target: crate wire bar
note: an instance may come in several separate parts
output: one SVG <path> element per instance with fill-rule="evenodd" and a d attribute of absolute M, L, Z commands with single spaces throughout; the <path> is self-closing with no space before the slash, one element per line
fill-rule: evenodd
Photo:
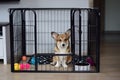
<path fill-rule="evenodd" d="M 9 9 L 10 19 L 10 32 L 11 52 L 11 72 L 64 72 L 92 72 L 99 72 L 99 60 L 100 54 L 99 56 L 100 50 L 99 52 L 100 46 L 100 33 L 99 29 L 100 23 L 100 14 L 98 9 L 84 8 L 11 8 Z M 71 49 L 71 54 L 55 54 L 54 49 L 55 45 L 55 41 L 54 40 L 51 36 L 51 32 L 56 32 L 60 34 L 65 33 L 69 28 L 71 31 L 70 43 Z M 53 65 L 51 65 L 52 60 L 54 56 L 72 56 L 72 61 L 69 63 L 67 68 L 62 67 L 62 66 L 57 68 Z M 26 56 L 27 59 L 24 62 L 22 59 L 23 56 Z M 22 69 L 17 69 L 20 68 Z"/>

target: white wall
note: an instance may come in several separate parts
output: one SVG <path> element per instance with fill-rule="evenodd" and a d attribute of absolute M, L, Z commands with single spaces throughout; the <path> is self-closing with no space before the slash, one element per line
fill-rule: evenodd
<path fill-rule="evenodd" d="M 27 8 L 87 8 L 92 7 L 93 1 L 94 0 L 20 0 L 20 2 L 16 3 L 0 3 L 0 22 L 9 21 L 9 16 L 8 9 L 11 8 L 22 8 L 20 7 Z"/>
<path fill-rule="evenodd" d="M 105 4 L 106 3 L 105 9 L 106 7 L 105 11 L 106 15 L 105 13 L 105 31 L 120 31 L 120 0 L 106 0 Z"/>

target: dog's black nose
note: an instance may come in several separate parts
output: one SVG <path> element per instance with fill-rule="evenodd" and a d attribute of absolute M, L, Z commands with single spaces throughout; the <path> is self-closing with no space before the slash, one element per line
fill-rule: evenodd
<path fill-rule="evenodd" d="M 62 44 L 63 48 L 65 45 L 66 44 Z"/>

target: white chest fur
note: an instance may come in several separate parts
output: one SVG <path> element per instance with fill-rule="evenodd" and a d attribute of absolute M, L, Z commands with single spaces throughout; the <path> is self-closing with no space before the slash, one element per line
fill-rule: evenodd
<path fill-rule="evenodd" d="M 59 59 L 56 64 L 55 67 L 59 67 L 61 64 L 64 68 L 67 67 L 67 63 L 66 65 L 67 59 L 67 55 L 61 55 L 64 54 L 69 54 L 71 53 L 66 51 L 68 50 L 64 49 L 60 49 L 59 51 L 55 52 L 55 54 L 62 54 L 58 56 L 59 58 Z"/>
<path fill-rule="evenodd" d="M 59 63 L 61 64 L 66 63 L 66 57 L 68 56 L 64 55 L 59 55 Z M 71 54 L 65 51 L 60 51 L 62 52 L 55 52 L 55 54 Z"/>

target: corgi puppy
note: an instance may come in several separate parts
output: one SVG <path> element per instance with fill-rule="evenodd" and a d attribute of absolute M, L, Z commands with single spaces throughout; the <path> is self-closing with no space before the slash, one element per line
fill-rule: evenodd
<path fill-rule="evenodd" d="M 70 44 L 69 37 L 70 39 L 71 30 L 70 29 L 68 30 L 64 33 L 63 34 L 59 34 L 55 32 L 51 32 L 51 34 L 53 38 L 55 41 L 55 46 L 54 51 L 55 49 L 55 54 L 70 54 L 71 52 Z M 70 63 L 72 61 L 72 57 L 70 56 L 63 56 L 59 55 L 61 56 L 55 56 L 54 55 L 52 64 L 56 66 L 54 67 L 60 67 L 61 65 L 65 68 L 69 67 L 68 66 L 67 63 Z"/>

